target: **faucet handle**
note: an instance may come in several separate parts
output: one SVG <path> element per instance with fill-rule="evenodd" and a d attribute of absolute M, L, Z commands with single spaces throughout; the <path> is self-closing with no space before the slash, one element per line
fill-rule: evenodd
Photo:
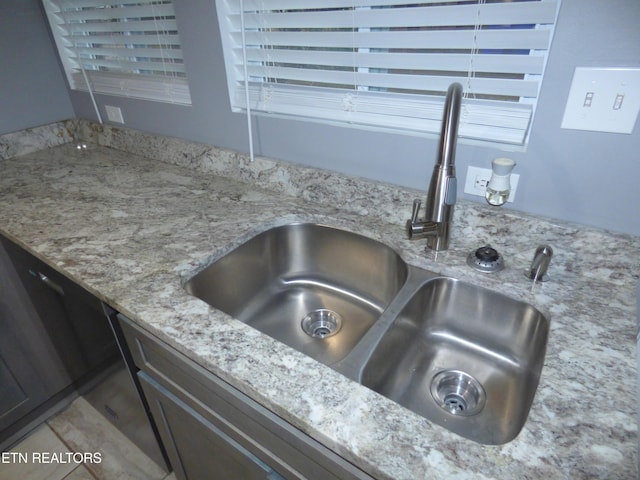
<path fill-rule="evenodd" d="M 416 237 L 422 237 L 435 234 L 438 223 L 424 221 L 419 218 L 419 213 L 421 205 L 421 201 L 416 198 L 413 202 L 411 218 L 406 223 L 406 227 L 407 235 L 409 239 Z"/>
<path fill-rule="evenodd" d="M 411 217 L 406 223 L 406 230 L 408 238 L 410 239 L 414 237 L 414 235 L 421 235 L 424 228 L 424 224 L 419 219 L 419 213 L 421 205 L 421 201 L 418 199 L 414 199 L 412 208 L 412 212 Z"/>
<path fill-rule="evenodd" d="M 421 205 L 421 200 L 417 199 L 414 199 L 412 209 L 411 219 L 411 223 L 416 223 L 418 220 L 419 213 Z"/>
<path fill-rule="evenodd" d="M 409 239 L 428 236 L 431 235 L 436 235 L 441 224 L 434 222 L 419 219 L 419 214 L 421 205 L 421 201 L 416 198 L 413 202 L 411 218 L 406 223 L 406 231 Z"/>

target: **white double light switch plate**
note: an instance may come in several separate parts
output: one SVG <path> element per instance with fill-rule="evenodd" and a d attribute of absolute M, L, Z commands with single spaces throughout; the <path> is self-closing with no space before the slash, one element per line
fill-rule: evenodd
<path fill-rule="evenodd" d="M 566 129 L 570 129 L 629 134 L 633 131 L 640 108 L 640 68 L 595 68 L 577 67 L 575 71 L 561 126 Z"/>

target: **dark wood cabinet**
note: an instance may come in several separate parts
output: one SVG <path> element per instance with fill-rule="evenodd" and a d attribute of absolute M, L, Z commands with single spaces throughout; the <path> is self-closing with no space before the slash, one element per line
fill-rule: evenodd
<path fill-rule="evenodd" d="M 0 447 L 5 448 L 20 431 L 63 399 L 94 379 L 95 375 L 119 360 L 119 354 L 115 340 L 98 299 L 14 243 L 0 235 Z"/>
<path fill-rule="evenodd" d="M 322 480 L 371 479 L 367 474 L 218 377 L 151 335 L 120 314 L 120 323 L 136 366 L 140 369 L 138 375 L 178 480 L 204 480 L 238 478 L 275 480 L 304 478 Z"/>

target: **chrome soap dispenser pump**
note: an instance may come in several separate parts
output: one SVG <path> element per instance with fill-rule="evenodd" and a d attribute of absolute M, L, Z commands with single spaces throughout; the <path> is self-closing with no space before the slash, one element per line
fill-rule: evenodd
<path fill-rule="evenodd" d="M 500 206 L 507 202 L 510 194 L 510 180 L 511 172 L 516 164 L 516 162 L 509 158 L 497 158 L 492 161 L 492 175 L 486 188 L 485 197 L 488 203 L 495 206 Z"/>

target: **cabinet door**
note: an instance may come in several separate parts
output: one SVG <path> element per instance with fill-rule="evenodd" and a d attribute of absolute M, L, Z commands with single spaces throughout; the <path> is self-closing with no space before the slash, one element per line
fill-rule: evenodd
<path fill-rule="evenodd" d="M 71 379 L 66 371 L 64 363 L 58 355 L 55 346 L 51 341 L 43 324 L 21 283 L 5 250 L 0 242 L 0 445 L 21 426 L 16 423 L 46 400 L 70 385 Z"/>
<path fill-rule="evenodd" d="M 261 479 L 278 480 L 282 478 L 279 474 L 227 435 L 209 420 L 201 415 L 142 371 L 138 375 L 169 456 L 176 475 L 181 480 L 223 480 L 232 479 L 255 480 Z"/>
<path fill-rule="evenodd" d="M 65 370 L 74 381 L 90 379 L 96 373 L 119 359 L 119 354 L 113 334 L 104 313 L 101 302 L 96 297 L 19 246 L 0 236 L 3 244 L 15 269 L 16 274 L 28 297 L 35 314 L 40 319 L 50 341 L 55 347 L 58 356 L 64 364 Z"/>
<path fill-rule="evenodd" d="M 0 308 L 0 330 L 2 334 L 0 338 L 0 432 L 48 398 L 48 394 L 32 365 L 26 360 L 25 353 L 17 339 L 9 332 L 5 332 L 2 326 L 5 322 L 5 313 Z"/>
<path fill-rule="evenodd" d="M 0 448 L 25 426 L 76 388 L 90 384 L 96 376 L 121 358 L 99 300 L 19 246 L 0 235 Z"/>
<path fill-rule="evenodd" d="M 86 364 L 89 372 L 98 370 L 120 358 L 115 338 L 107 320 L 100 300 L 78 285 L 50 267 L 42 263 L 38 273 L 41 282 L 43 274 L 61 289 L 62 295 L 58 294 L 65 310 L 68 323 L 78 341 L 79 350 Z"/>
<path fill-rule="evenodd" d="M 44 339 L 48 342 L 50 351 L 34 351 L 26 360 L 32 363 L 46 365 L 54 357 L 60 370 L 72 381 L 77 379 L 87 370 L 86 362 L 78 347 L 78 340 L 75 332 L 69 323 L 67 313 L 61 295 L 56 290 L 56 285 L 41 279 L 38 274 L 44 263 L 17 245 L 0 236 L 1 246 L 6 250 L 4 272 L 11 272 L 6 282 L 18 293 L 8 300 L 8 308 L 16 316 L 19 323 L 28 322 L 34 326 L 34 330 L 25 329 L 17 335 L 23 341 L 31 341 L 35 338 Z M 5 296 L 4 290 L 1 295 Z"/>

